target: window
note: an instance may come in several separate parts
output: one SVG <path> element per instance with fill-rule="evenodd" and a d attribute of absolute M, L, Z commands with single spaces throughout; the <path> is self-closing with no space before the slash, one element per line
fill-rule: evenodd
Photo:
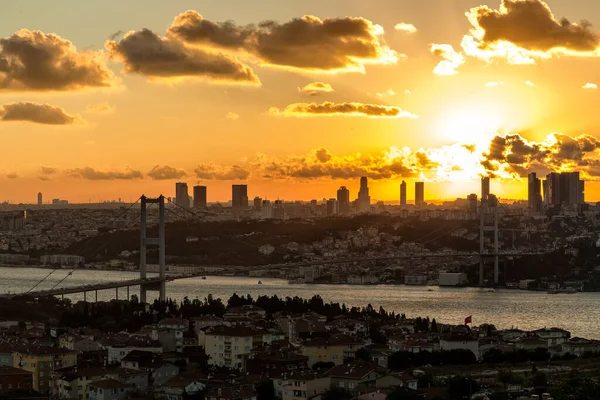
<path fill-rule="evenodd" d="M 338 358 L 338 356 L 337 355 L 333 355 L 332 358 L 333 360 L 337 360 Z"/>
<path fill-rule="evenodd" d="M 348 388 L 353 389 L 355 386 L 356 385 L 352 382 L 351 381 L 348 385 Z"/>
<path fill-rule="evenodd" d="M 342 380 L 340 383 L 339 381 L 339 386 L 340 388 L 344 388 L 345 386 L 344 382 Z"/>

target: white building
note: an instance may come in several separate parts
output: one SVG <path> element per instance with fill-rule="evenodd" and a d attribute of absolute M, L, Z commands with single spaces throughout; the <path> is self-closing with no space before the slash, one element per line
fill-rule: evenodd
<path fill-rule="evenodd" d="M 463 273 L 444 273 L 439 273 L 438 283 L 439 281 L 439 286 L 458 286 L 463 285 L 468 283 L 468 279 L 467 274 Z"/>
<path fill-rule="evenodd" d="M 450 337 L 440 338 L 440 350 L 445 351 L 462 349 L 466 350 L 470 350 L 475 355 L 476 359 L 480 359 L 479 343 L 479 339 L 466 336 L 448 336 Z"/>
<path fill-rule="evenodd" d="M 242 369 L 244 361 L 244 355 L 250 354 L 253 349 L 263 344 L 263 334 L 249 328 L 239 327 L 215 326 L 217 327 L 209 327 L 199 333 L 198 338 L 198 344 L 204 347 L 206 355 L 210 357 L 208 362 L 212 365 L 223 366 L 235 369 Z"/>

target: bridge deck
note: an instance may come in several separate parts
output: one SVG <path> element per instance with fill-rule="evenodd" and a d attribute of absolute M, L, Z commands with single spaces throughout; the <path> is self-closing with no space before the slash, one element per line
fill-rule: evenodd
<path fill-rule="evenodd" d="M 156 277 L 154 278 L 140 279 L 111 282 L 81 286 L 66 287 L 47 290 L 10 294 L 1 294 L 0 298 L 9 298 L 22 295 L 36 297 L 55 296 L 120 288 L 125 287 L 153 285 L 161 283 L 160 278 Z M 448 257 L 452 258 L 463 257 L 493 257 L 497 254 L 491 253 L 443 253 L 417 254 L 406 256 L 401 256 L 379 257 L 355 259 L 322 260 L 318 261 L 287 264 L 275 264 L 262 267 L 273 268 L 295 268 L 303 266 L 325 265 L 351 263 L 375 261 L 384 261 L 408 259 L 429 258 L 443 258 Z M 195 273 L 173 276 L 166 276 L 166 282 L 182 279 L 198 277 L 204 275 L 204 273 Z M 497 255 L 506 257 L 515 256 L 526 256 L 543 255 L 546 253 L 498 253 Z"/>

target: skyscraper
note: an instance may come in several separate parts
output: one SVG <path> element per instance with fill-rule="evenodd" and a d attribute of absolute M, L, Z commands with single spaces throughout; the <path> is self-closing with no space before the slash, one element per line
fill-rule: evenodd
<path fill-rule="evenodd" d="M 402 181 L 401 185 L 400 186 L 400 205 L 403 207 L 407 205 L 407 185 L 405 181 Z"/>
<path fill-rule="evenodd" d="M 337 215 L 339 210 L 339 204 L 337 199 L 331 199 L 327 200 L 326 207 L 327 216 L 330 216 Z"/>
<path fill-rule="evenodd" d="M 348 189 L 344 186 L 342 186 L 337 192 L 337 199 L 339 211 L 340 214 L 347 214 L 350 210 L 350 193 Z"/>
<path fill-rule="evenodd" d="M 424 193 L 424 182 L 415 182 L 415 206 L 420 207 L 421 207 L 425 206 Z"/>
<path fill-rule="evenodd" d="M 536 173 L 530 173 L 528 176 L 528 206 L 532 211 L 537 213 L 542 210 L 541 180 L 537 177 Z"/>
<path fill-rule="evenodd" d="M 370 208 L 371 200 L 369 194 L 368 181 L 368 177 L 361 177 L 360 182 L 360 187 L 358 195 L 357 204 L 357 210 L 360 214 L 360 212 L 369 212 Z"/>
<path fill-rule="evenodd" d="M 180 206 L 185 208 L 189 208 L 190 204 L 189 196 L 188 187 L 187 183 L 183 182 L 177 182 L 176 185 L 176 204 Z"/>
<path fill-rule="evenodd" d="M 258 197 L 255 197 L 253 201 L 253 207 L 255 211 L 260 211 L 262 206 L 263 201 L 262 198 Z"/>
<path fill-rule="evenodd" d="M 580 172 L 565 172 L 563 173 L 551 173 L 547 175 L 544 190 L 547 186 L 547 198 L 544 199 L 547 204 L 557 205 L 576 206 L 583 204 L 585 201 L 585 182 L 580 179 Z"/>
<path fill-rule="evenodd" d="M 481 197 L 482 201 L 483 201 L 487 200 L 490 194 L 490 178 L 488 177 L 482 177 L 481 182 Z"/>
<path fill-rule="evenodd" d="M 232 208 L 235 210 L 239 210 L 248 208 L 248 196 L 247 185 L 232 185 Z"/>
<path fill-rule="evenodd" d="M 41 192 L 39 192 L 37 196 L 37 203 L 38 205 L 42 205 L 43 203 L 43 196 Z"/>
<path fill-rule="evenodd" d="M 207 206 L 207 187 L 205 186 L 194 186 L 193 189 L 193 194 L 194 208 L 206 208 Z"/>

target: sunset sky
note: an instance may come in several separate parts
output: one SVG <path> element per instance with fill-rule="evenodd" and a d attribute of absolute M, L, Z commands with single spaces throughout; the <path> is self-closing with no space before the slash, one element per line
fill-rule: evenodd
<path fill-rule="evenodd" d="M 600 200 L 600 4 L 599 0 L 490 0 L 302 0 L 212 0 L 78 1 L 1 0 L 0 13 L 0 201 L 34 203 L 39 190 L 46 199 L 63 198 L 76 202 L 138 198 L 141 194 L 174 196 L 176 181 L 207 185 L 209 201 L 229 201 L 232 184 L 249 183 L 249 195 L 290 200 L 334 197 L 338 187 L 347 185 L 356 198 L 360 176 L 369 176 L 373 200 L 398 200 L 400 181 L 407 180 L 409 200 L 414 197 L 414 180 L 425 180 L 426 199 L 455 198 L 479 191 L 479 176 L 493 176 L 492 191 L 503 198 L 526 199 L 526 173 L 580 170 L 587 181 L 586 201 Z"/>

